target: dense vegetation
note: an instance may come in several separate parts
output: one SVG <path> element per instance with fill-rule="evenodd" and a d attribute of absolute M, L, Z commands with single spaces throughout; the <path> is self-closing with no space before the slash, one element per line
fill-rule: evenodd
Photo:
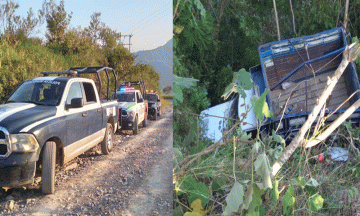
<path fill-rule="evenodd" d="M 244 1 L 226 0 L 173 0 L 174 16 L 174 149 L 174 215 L 227 215 L 233 212 L 243 215 L 294 215 L 309 215 L 314 213 L 322 215 L 352 215 L 359 211 L 356 207 L 359 196 L 357 181 L 360 168 L 359 164 L 360 158 L 355 149 L 349 147 L 349 143 L 359 144 L 359 129 L 348 123 L 340 127 L 331 139 L 331 143 L 327 142 L 309 150 L 298 148 L 277 177 L 270 178 L 271 164 L 278 159 L 285 146 L 285 141 L 275 133 L 261 138 L 258 133 L 255 138 L 242 132 L 238 123 L 234 125 L 229 124 L 230 131 L 223 142 L 212 143 L 202 138 L 201 121 L 197 116 L 202 110 L 222 102 L 224 97 L 229 95 L 231 91 L 240 93 L 244 89 L 235 85 L 249 78 L 243 71 L 259 64 L 257 47 L 262 44 L 278 40 L 274 3 L 275 1 L 279 21 L 280 39 L 285 39 L 312 34 L 340 26 L 345 14 L 345 1 L 323 0 L 315 1 L 305 0 L 297 1 L 281 0 L 267 1 L 249 0 Z M 325 151 L 330 146 L 343 147 L 350 150 L 349 160 L 345 163 L 326 164 L 328 163 L 311 164 L 311 157 Z M 350 1 L 348 16 L 347 29 L 353 36 L 360 34 L 360 1 Z M 270 116 L 264 96 L 252 100 L 256 117 L 261 121 L 266 116 Z M 238 122 L 243 123 L 241 117 Z M 360 68 L 357 63 L 358 73 Z"/>
<path fill-rule="evenodd" d="M 127 49 L 120 44 L 120 38 L 121 34 L 111 29 L 102 22 L 100 13 L 94 13 L 91 17 L 91 21 L 88 27 L 83 29 L 70 27 L 71 18 L 72 13 L 65 11 L 63 0 L 58 6 L 53 0 L 45 0 L 42 9 L 35 14 L 30 8 L 27 17 L 15 16 L 16 9 L 20 6 L 13 1 L 9 0 L 4 2 L 0 6 L 0 18 L 3 22 L 3 28 L 0 32 L 0 101 L 3 101 L 14 89 L 18 84 L 27 79 L 39 76 L 39 71 L 49 71 L 53 70 L 58 71 L 67 69 L 71 67 L 96 66 L 107 66 L 115 69 L 119 81 L 135 81 L 141 79 L 145 81 L 148 89 L 159 91 L 159 76 L 152 66 L 142 64 L 134 65 L 134 58 Z M 45 39 L 30 36 L 37 32 L 35 31 L 45 23 L 47 29 Z"/>

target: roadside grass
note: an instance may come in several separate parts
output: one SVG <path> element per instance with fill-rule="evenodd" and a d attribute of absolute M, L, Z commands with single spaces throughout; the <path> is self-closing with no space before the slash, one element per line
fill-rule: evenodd
<path fill-rule="evenodd" d="M 355 146 L 359 148 L 360 142 L 359 136 L 360 130 L 357 126 L 349 128 L 343 124 L 326 142 L 309 149 L 297 149 L 289 160 L 283 167 L 276 179 L 279 183 L 278 187 L 279 197 L 275 203 L 272 199 L 272 189 L 265 189 L 258 197 L 258 209 L 262 208 L 267 215 L 355 215 L 360 214 L 360 157 L 354 148 L 350 147 L 350 142 L 354 142 Z M 174 215 L 184 215 L 184 213 L 192 211 L 190 207 L 192 201 L 198 197 L 203 201 L 204 210 L 209 209 L 208 215 L 221 215 L 228 204 L 227 198 L 236 181 L 243 185 L 245 190 L 244 200 L 253 182 L 260 186 L 262 178 L 256 175 L 254 168 L 254 161 L 256 156 L 253 152 L 254 144 L 236 143 L 230 142 L 218 148 L 212 153 L 203 155 L 188 168 L 183 176 L 177 177 L 180 168 L 174 169 Z M 322 153 L 326 153 L 328 147 L 340 147 L 349 150 L 349 156 L 347 162 L 336 162 L 326 158 L 323 162 L 313 163 L 313 157 Z M 183 145 L 174 147 L 174 167 L 186 156 L 197 153 L 209 145 L 208 141 L 200 139 L 196 151 L 194 151 L 194 146 Z M 276 160 L 276 154 L 273 150 L 277 145 L 269 137 L 262 139 L 265 145 L 261 147 L 267 153 L 270 165 Z M 295 201 L 288 212 L 284 212 L 284 205 L 287 201 L 288 196 L 286 196 L 289 187 L 294 187 L 293 197 Z M 314 210 L 310 203 L 319 194 L 324 201 L 321 208 Z M 250 214 L 251 203 L 249 210 L 239 210 L 240 215 Z M 196 184 L 199 189 L 195 191 L 189 183 Z M 244 135 L 238 134 L 232 134 L 238 137 Z M 251 194 L 254 200 L 255 195 Z"/>
<path fill-rule="evenodd" d="M 169 101 L 165 99 L 161 96 L 160 98 L 161 104 L 161 106 L 165 107 L 166 106 L 172 105 L 173 104 Z"/>
<path fill-rule="evenodd" d="M 173 99 L 173 95 L 164 95 L 164 94 L 160 96 L 164 99 Z"/>

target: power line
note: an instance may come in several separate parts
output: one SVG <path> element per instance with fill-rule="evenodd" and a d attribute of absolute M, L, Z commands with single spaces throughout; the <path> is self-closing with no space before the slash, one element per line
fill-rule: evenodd
<path fill-rule="evenodd" d="M 149 18 L 155 14 L 159 13 L 157 12 L 159 11 L 155 11 L 155 12 L 147 16 L 140 21 L 134 25 L 133 24 L 134 28 L 129 32 L 133 32 L 137 27 L 138 29 L 138 24 L 139 24 L 143 21 Z M 162 9 L 165 8 L 165 10 L 171 9 L 172 7 L 172 5 L 167 5 L 167 8 L 164 7 L 166 6 L 162 7 Z M 141 23 L 140 27 L 142 25 Z M 164 11 L 163 9 L 162 11 Z"/>
<path fill-rule="evenodd" d="M 143 26 L 144 27 L 143 28 L 135 32 L 134 34 L 136 34 L 146 28 L 150 26 L 162 18 L 168 15 L 166 13 L 162 13 L 158 15 L 164 15 L 160 17 L 155 17 L 158 19 L 154 19 L 152 20 L 153 22 L 148 25 L 144 25 L 146 26 L 143 25 L 138 28 L 138 29 Z M 148 24 L 150 20 L 146 23 L 144 24 Z"/>
<path fill-rule="evenodd" d="M 165 9 L 160 12 L 160 13 L 158 12 L 154 13 L 151 15 L 142 20 L 142 21 L 146 19 L 147 19 L 146 22 L 144 22 L 137 26 L 133 28 L 130 32 L 133 32 L 147 24 L 155 19 L 159 17 L 159 15 L 163 15 L 163 14 L 168 12 L 169 11 L 167 10 L 171 8 L 166 8 Z M 149 19 L 155 14 L 158 15 L 153 19 Z M 169 14 L 171 14 L 170 12 Z"/>
<path fill-rule="evenodd" d="M 131 41 L 131 37 L 134 35 L 131 34 L 129 35 L 121 35 L 121 37 L 124 37 L 124 43 L 127 36 L 128 38 L 129 36 L 129 42 L 130 43 L 126 44 L 122 43 L 122 44 L 125 48 L 126 45 L 130 46 L 129 47 L 128 51 L 129 49 L 129 53 L 131 53 L 131 44 L 132 46 Z"/>

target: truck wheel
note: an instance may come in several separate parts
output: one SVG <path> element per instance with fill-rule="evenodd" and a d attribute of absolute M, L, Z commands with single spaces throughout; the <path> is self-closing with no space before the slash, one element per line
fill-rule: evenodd
<path fill-rule="evenodd" d="M 133 135 L 137 135 L 138 133 L 138 118 L 136 115 L 133 128 Z"/>
<path fill-rule="evenodd" d="M 147 123 L 147 117 L 144 117 L 144 119 L 142 123 L 142 126 L 145 127 L 146 127 Z"/>
<path fill-rule="evenodd" d="M 156 112 L 154 115 L 155 116 L 153 116 L 155 121 L 157 121 L 157 116 L 158 116 Z"/>
<path fill-rule="evenodd" d="M 56 143 L 52 141 L 49 141 L 45 143 L 44 148 L 42 162 L 42 193 L 46 194 L 50 194 L 54 193 L 55 187 L 55 174 L 56 154 Z"/>
<path fill-rule="evenodd" d="M 113 143 L 113 139 L 114 135 L 113 130 L 113 126 L 109 123 L 107 123 L 107 125 L 105 133 L 104 139 L 101 143 L 101 149 L 103 154 L 107 155 L 112 151 Z"/>

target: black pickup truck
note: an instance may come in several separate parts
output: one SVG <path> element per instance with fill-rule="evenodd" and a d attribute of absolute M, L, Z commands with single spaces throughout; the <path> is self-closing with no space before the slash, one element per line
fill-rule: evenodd
<path fill-rule="evenodd" d="M 108 93 L 106 100 L 101 101 L 94 80 L 80 77 L 84 74 L 96 74 L 100 79 L 99 72 L 105 72 L 108 76 L 110 71 L 114 75 L 116 91 L 116 76 L 113 69 L 105 67 L 89 67 L 85 68 L 72 68 L 66 71 L 54 72 L 42 72 L 45 76 L 24 81 L 10 96 L 3 105 L 0 105 L 0 187 L 11 188 L 32 184 L 37 169 L 42 172 L 42 192 L 48 194 L 54 192 L 55 178 L 55 164 L 62 165 L 100 143 L 103 154 L 108 154 L 112 151 L 114 131 L 118 123 L 118 104 L 116 100 L 111 100 Z M 59 76 L 47 76 L 54 73 Z M 64 77 L 59 75 L 69 75 Z"/>
<path fill-rule="evenodd" d="M 150 118 L 150 116 L 155 120 L 157 120 L 158 116 L 162 115 L 161 114 L 161 104 L 159 96 L 157 93 L 146 93 L 146 98 L 148 101 L 148 105 L 149 107 L 148 112 Z"/>

